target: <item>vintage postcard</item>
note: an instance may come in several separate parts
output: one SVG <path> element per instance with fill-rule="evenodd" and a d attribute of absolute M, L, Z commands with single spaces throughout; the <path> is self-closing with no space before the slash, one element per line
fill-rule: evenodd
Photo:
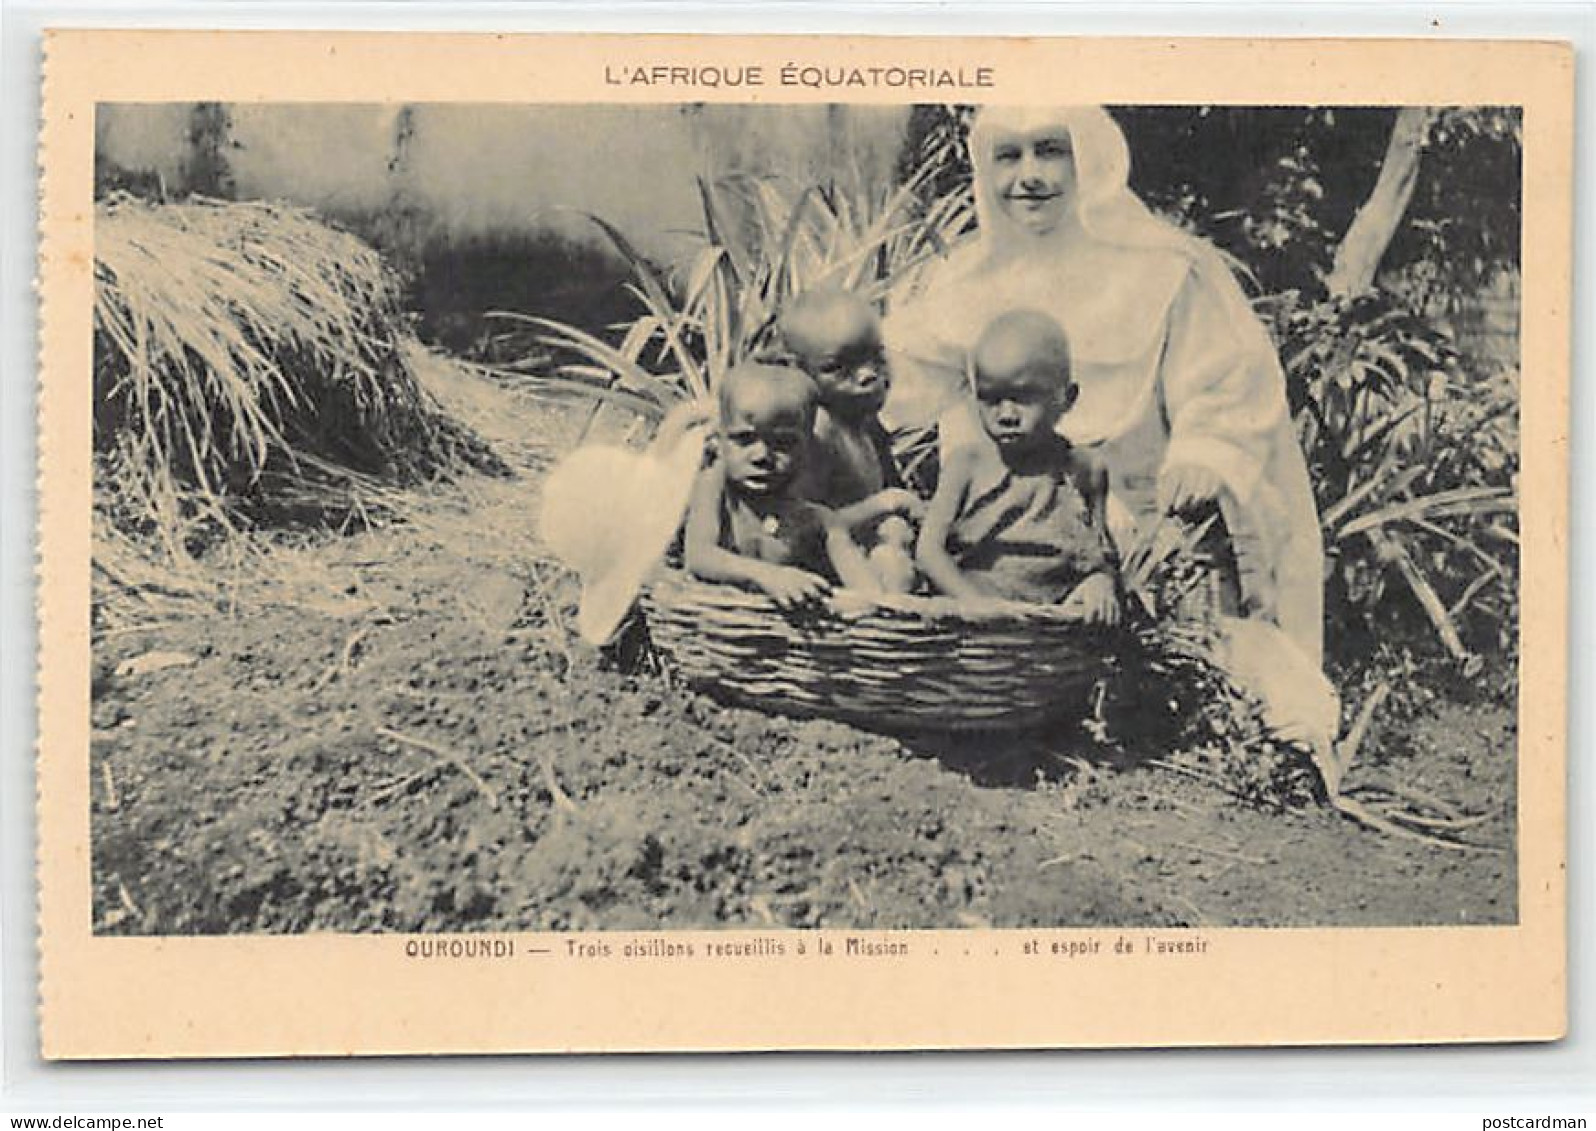
<path fill-rule="evenodd" d="M 50 1058 L 805 1049 L 918 1049 L 1540 1041 L 1565 1033 L 1565 662 L 1573 57 L 1567 45 L 1535 42 L 636 37 L 76 30 L 47 37 L 42 131 L 39 859 L 42 1053 Z"/>

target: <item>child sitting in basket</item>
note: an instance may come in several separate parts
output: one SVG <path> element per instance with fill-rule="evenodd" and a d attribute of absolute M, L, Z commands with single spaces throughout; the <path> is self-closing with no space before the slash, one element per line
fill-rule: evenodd
<path fill-rule="evenodd" d="M 1061 605 L 1088 623 L 1117 623 L 1120 614 L 1112 552 L 1105 525 L 1106 475 L 1055 430 L 1059 420 L 1072 406 L 1080 390 L 1072 377 L 1069 345 L 1061 325 L 1044 313 L 1019 309 L 996 318 L 981 334 L 971 354 L 972 373 L 980 420 L 991 442 L 962 445 L 950 454 L 919 534 L 918 566 L 941 592 L 979 604 L 993 599 Z"/>
<path fill-rule="evenodd" d="M 812 289 L 798 296 L 779 318 L 782 343 L 816 385 L 819 400 L 814 429 L 815 452 L 802 490 L 805 496 L 834 511 L 844 527 L 867 548 L 877 586 L 891 592 L 909 592 L 915 580 L 911 551 L 913 532 L 910 523 L 921 515 L 924 502 L 905 488 L 892 455 L 890 437 L 877 416 L 887 395 L 889 380 L 877 314 L 871 305 L 853 292 L 831 287 Z"/>
<path fill-rule="evenodd" d="M 715 459 L 698 475 L 689 504 L 683 549 L 686 568 L 700 579 L 738 584 L 763 590 L 781 607 L 789 609 L 815 602 L 827 595 L 833 581 L 868 590 L 876 587 L 864 556 L 836 512 L 805 497 L 804 489 L 811 461 L 817 398 L 816 386 L 802 371 L 786 366 L 746 362 L 727 372 L 718 389 L 718 422 Z"/>

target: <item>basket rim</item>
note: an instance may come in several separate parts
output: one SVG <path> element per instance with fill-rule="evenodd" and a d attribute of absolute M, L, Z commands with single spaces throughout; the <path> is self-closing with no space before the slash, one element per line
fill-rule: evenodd
<path fill-rule="evenodd" d="M 960 621 L 981 626 L 1039 624 L 1076 626 L 1085 631 L 1100 631 L 1104 626 L 1091 624 L 1057 606 L 996 599 L 985 605 L 979 614 L 972 616 L 966 601 L 944 595 L 926 596 L 870 593 L 835 585 L 823 604 L 828 611 L 845 617 L 876 612 L 932 622 Z M 653 598 L 655 590 L 662 587 L 696 591 L 700 594 L 714 594 L 713 602 L 723 607 L 781 613 L 775 602 L 763 592 L 730 584 L 704 580 L 678 568 L 666 566 L 656 570 L 645 587 L 645 594 Z"/>

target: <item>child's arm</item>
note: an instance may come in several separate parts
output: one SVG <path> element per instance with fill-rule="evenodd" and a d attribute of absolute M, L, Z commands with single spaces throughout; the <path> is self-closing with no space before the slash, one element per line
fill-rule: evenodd
<path fill-rule="evenodd" d="M 1118 593 L 1117 570 L 1107 531 L 1107 512 L 1108 481 L 1106 469 L 1097 461 L 1077 451 L 1073 453 L 1075 461 L 1071 471 L 1086 504 L 1088 517 L 1102 544 L 1103 562 L 1101 567 L 1081 581 L 1065 598 L 1061 605 L 1063 610 L 1089 623 L 1118 624 L 1121 613 Z"/>
<path fill-rule="evenodd" d="M 818 600 L 830 590 L 824 579 L 805 570 L 763 562 L 725 549 L 722 545 L 721 503 L 725 487 L 723 467 L 717 463 L 700 474 L 690 501 L 684 541 L 684 562 L 690 573 L 703 580 L 733 583 L 762 589 L 782 608 L 791 608 Z"/>
<path fill-rule="evenodd" d="M 973 468 L 973 455 L 969 448 L 960 448 L 952 454 L 942 471 L 937 490 L 925 513 L 916 548 L 916 558 L 919 568 L 940 592 L 965 600 L 980 599 L 987 596 L 975 583 L 963 575 L 946 548 L 951 528 L 963 504 Z"/>
<path fill-rule="evenodd" d="M 851 528 L 842 521 L 840 514 L 817 505 L 825 533 L 825 547 L 832 567 L 843 586 L 866 593 L 878 593 L 882 587 L 864 552 L 852 536 Z"/>
<path fill-rule="evenodd" d="M 834 513 L 839 521 L 851 532 L 867 527 L 889 515 L 900 514 L 912 519 L 920 517 L 925 508 L 924 502 L 910 491 L 900 487 L 889 487 L 852 504 L 837 509 Z"/>

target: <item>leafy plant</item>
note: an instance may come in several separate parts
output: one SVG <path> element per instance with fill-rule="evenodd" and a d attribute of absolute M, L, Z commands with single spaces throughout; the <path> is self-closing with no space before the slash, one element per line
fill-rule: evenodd
<path fill-rule="evenodd" d="M 1389 295 L 1378 292 L 1355 300 L 1305 303 L 1293 292 L 1259 304 L 1273 322 L 1287 372 L 1288 388 L 1315 490 L 1329 563 L 1327 597 L 1335 621 L 1360 621 L 1371 631 L 1395 592 L 1406 597 L 1454 659 L 1472 661 L 1463 625 L 1472 610 L 1507 634 L 1515 627 L 1516 559 L 1517 381 L 1473 376 L 1445 333 Z"/>

